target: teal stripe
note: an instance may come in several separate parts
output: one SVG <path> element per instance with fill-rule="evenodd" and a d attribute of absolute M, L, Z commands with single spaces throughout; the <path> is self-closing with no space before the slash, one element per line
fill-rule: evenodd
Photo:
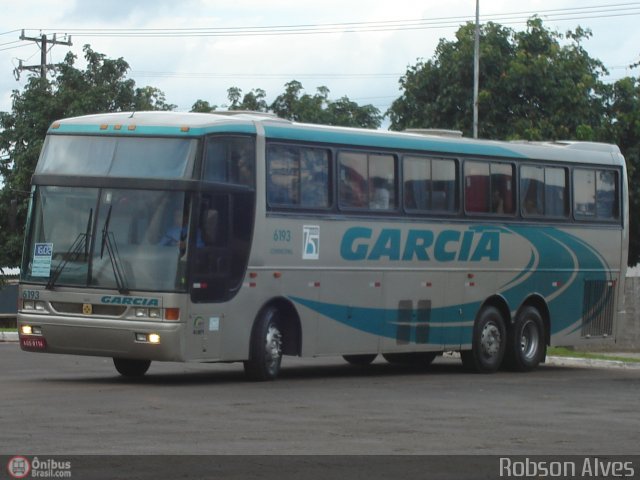
<path fill-rule="evenodd" d="M 585 280 L 606 281 L 612 279 L 611 272 L 602 255 L 582 239 L 554 228 L 541 228 L 513 226 L 507 232 L 521 236 L 532 245 L 528 265 L 498 291 L 513 312 L 526 298 L 535 293 L 547 300 L 551 316 L 551 335 L 564 331 L 570 334 L 597 318 L 614 290 L 605 288 L 590 317 L 582 319 Z M 392 339 L 399 338 L 399 329 L 407 328 L 406 313 L 396 309 L 358 307 L 322 302 L 305 298 L 290 296 L 291 300 L 312 310 L 325 317 L 360 331 Z M 437 307 L 430 310 L 428 343 L 433 345 L 444 344 L 470 344 L 472 340 L 473 322 L 482 301 L 444 307 Z M 417 319 L 418 310 L 412 310 L 409 325 L 410 332 L 407 341 L 420 344 Z M 562 294 L 553 298 L 559 289 L 563 289 Z M 560 286 L 555 286 L 552 282 L 559 282 Z M 535 266 L 536 256 L 539 262 Z"/>
<path fill-rule="evenodd" d="M 265 134 L 267 138 L 310 142 L 331 143 L 336 144 L 382 148 L 417 150 L 458 154 L 497 156 L 515 158 L 528 158 L 521 154 L 503 146 L 488 142 L 458 141 L 445 138 L 391 135 L 387 133 L 373 130 L 365 131 L 353 130 L 340 130 L 301 128 L 293 126 L 273 125 L 265 125 Z"/>

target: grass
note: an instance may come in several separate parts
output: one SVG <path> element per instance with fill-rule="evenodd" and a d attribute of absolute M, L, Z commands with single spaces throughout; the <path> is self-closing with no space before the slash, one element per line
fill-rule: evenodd
<path fill-rule="evenodd" d="M 548 355 L 552 356 L 587 359 L 600 360 L 618 361 L 634 363 L 640 363 L 640 358 L 635 358 L 630 356 L 618 355 L 609 355 L 605 353 L 595 353 L 576 351 L 568 348 L 560 347 L 550 347 L 547 351 Z"/>
<path fill-rule="evenodd" d="M 0 332 L 17 332 L 17 328 L 0 328 Z"/>

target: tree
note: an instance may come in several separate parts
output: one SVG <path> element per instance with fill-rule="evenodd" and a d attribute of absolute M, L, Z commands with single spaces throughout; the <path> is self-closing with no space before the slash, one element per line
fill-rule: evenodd
<path fill-rule="evenodd" d="M 330 125 L 369 128 L 379 128 L 383 117 L 379 110 L 372 105 L 361 106 L 345 97 L 340 98 L 337 102 L 329 99 L 330 90 L 324 86 L 318 87 L 315 95 L 303 94 L 304 88 L 300 82 L 293 80 L 285 85 L 285 92 L 277 97 L 269 108 L 280 117 L 300 122 Z"/>
<path fill-rule="evenodd" d="M 243 96 L 241 88 L 233 87 L 228 89 L 229 110 L 246 110 L 262 112 L 272 112 L 282 118 L 300 122 L 342 126 L 369 128 L 379 128 L 383 117 L 380 111 L 372 105 L 360 106 L 345 96 L 336 101 L 329 100 L 329 89 L 323 86 L 318 87 L 314 95 L 304 93 L 304 87 L 299 81 L 293 80 L 285 84 L 285 91 L 281 94 L 269 105 L 266 101 L 266 92 L 261 89 L 255 89 Z M 193 106 L 191 111 L 208 112 L 214 111 L 216 107 L 211 108 L 208 101 L 198 100 Z"/>
<path fill-rule="evenodd" d="M 228 98 L 230 102 L 229 110 L 243 110 L 265 112 L 269 109 L 265 99 L 266 97 L 266 92 L 261 89 L 255 89 L 248 93 L 242 97 L 242 90 L 237 87 L 232 87 L 228 89 Z"/>
<path fill-rule="evenodd" d="M 29 195 L 30 181 L 47 131 L 51 123 L 56 119 L 92 113 L 134 110 L 171 110 L 176 106 L 166 103 L 164 94 L 158 89 L 151 87 L 136 88 L 134 80 L 125 78 L 130 65 L 121 58 L 114 60 L 92 50 L 89 45 L 85 45 L 84 54 L 87 64 L 86 70 L 79 70 L 74 65 L 76 57 L 69 52 L 52 80 L 31 76 L 22 92 L 14 91 L 12 97 L 12 112 L 0 112 L 0 174 L 4 182 L 0 195 L 0 265 L 18 265 L 22 246 L 22 233 L 24 226 Z M 17 232 L 12 230 L 9 225 L 11 199 L 18 198 L 17 213 Z"/>
<path fill-rule="evenodd" d="M 628 263 L 632 266 L 640 263 L 640 220 L 638 216 L 640 209 L 640 78 L 626 77 L 616 82 L 610 87 L 606 96 L 606 117 L 599 135 L 601 140 L 617 144 L 620 148 L 626 160 L 629 180 L 629 211 L 630 233 Z"/>
<path fill-rule="evenodd" d="M 607 72 L 601 62 L 591 58 L 582 46 L 582 42 L 591 36 L 590 31 L 579 28 L 565 35 L 546 29 L 539 18 L 534 17 L 528 21 L 526 30 L 519 32 L 490 22 L 481 27 L 480 51 L 479 137 L 502 139 L 591 139 L 602 125 L 602 97 L 607 89 L 599 78 Z M 419 62 L 410 68 L 400 80 L 402 95 L 392 105 L 388 112 L 392 129 L 399 130 L 414 127 L 425 127 L 458 129 L 470 136 L 472 129 L 473 95 L 472 91 L 474 24 L 469 23 L 458 30 L 455 41 L 440 40 L 433 60 Z"/>
<path fill-rule="evenodd" d="M 480 46 L 479 136 L 487 138 L 542 140 L 569 139 L 606 142 L 619 145 L 626 160 L 629 177 L 630 241 L 628 263 L 633 266 L 640 261 L 640 104 L 640 80 L 627 77 L 610 86 L 601 81 L 607 70 L 599 60 L 591 58 L 582 45 L 592 33 L 579 27 L 563 35 L 545 28 L 541 20 L 534 17 L 528 21 L 526 30 L 518 32 L 490 22 L 482 26 Z M 474 24 L 467 24 L 459 29 L 454 41 L 440 40 L 433 59 L 412 65 L 400 80 L 402 95 L 392 105 L 388 112 L 393 130 L 423 127 L 459 129 L 469 136 L 472 130 L 472 73 Z"/>
<path fill-rule="evenodd" d="M 206 113 L 210 113 L 216 110 L 217 106 L 216 105 L 212 105 L 207 101 L 201 100 L 199 99 L 192 105 L 191 112 Z"/>

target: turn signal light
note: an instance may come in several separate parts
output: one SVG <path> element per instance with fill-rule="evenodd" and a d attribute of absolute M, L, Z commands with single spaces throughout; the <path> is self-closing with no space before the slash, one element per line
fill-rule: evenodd
<path fill-rule="evenodd" d="M 180 309 L 178 308 L 167 308 L 166 307 L 164 316 L 165 320 L 175 321 L 179 320 L 180 316 Z"/>

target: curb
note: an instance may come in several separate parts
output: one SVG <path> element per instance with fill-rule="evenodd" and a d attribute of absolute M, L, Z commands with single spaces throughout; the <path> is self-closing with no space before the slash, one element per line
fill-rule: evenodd
<path fill-rule="evenodd" d="M 627 362 L 619 360 L 608 360 L 592 359 L 568 357 L 548 356 L 544 365 L 563 366 L 590 367 L 601 368 L 615 368 L 636 369 L 640 369 L 640 362 Z"/>
<path fill-rule="evenodd" d="M 19 338 L 18 337 L 18 333 L 16 332 L 0 332 L 0 342 L 18 342 Z"/>

